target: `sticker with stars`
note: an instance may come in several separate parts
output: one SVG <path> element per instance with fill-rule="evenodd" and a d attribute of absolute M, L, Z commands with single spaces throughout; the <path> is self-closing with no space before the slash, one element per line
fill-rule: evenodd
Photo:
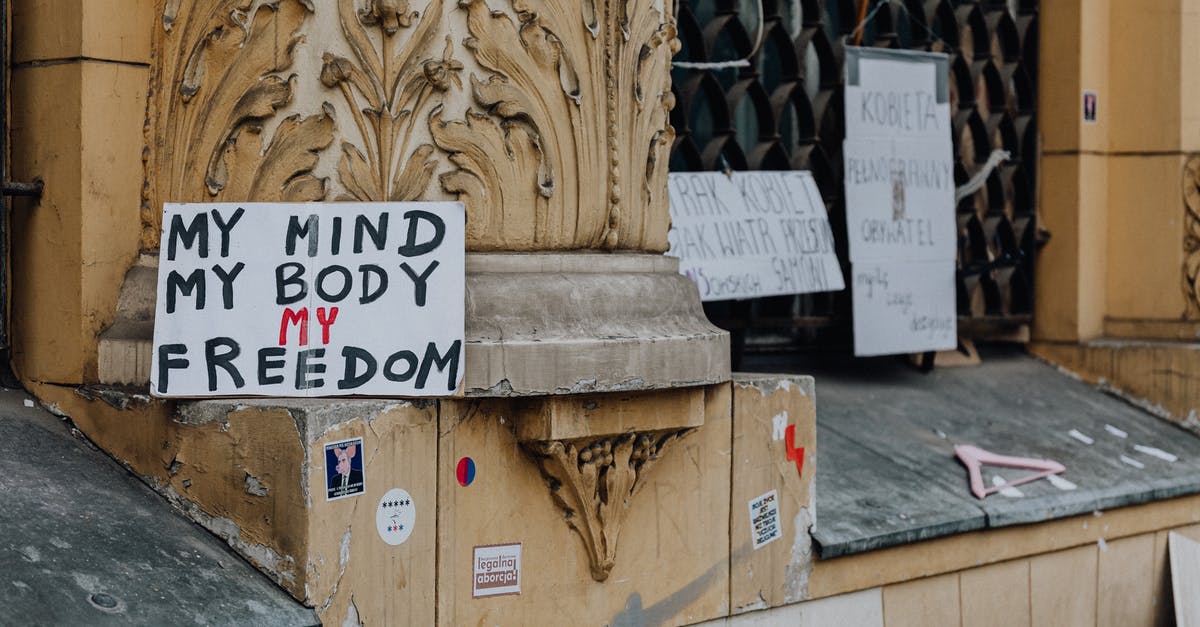
<path fill-rule="evenodd" d="M 415 509 L 411 495 L 402 488 L 393 488 L 386 493 L 380 501 L 376 511 L 376 528 L 382 540 L 390 545 L 398 545 L 404 543 L 411 535 L 415 521 Z"/>

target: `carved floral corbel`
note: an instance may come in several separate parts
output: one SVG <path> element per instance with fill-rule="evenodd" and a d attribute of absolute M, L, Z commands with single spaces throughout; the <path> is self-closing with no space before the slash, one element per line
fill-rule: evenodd
<path fill-rule="evenodd" d="M 646 484 L 645 477 L 669 446 L 694 429 L 686 428 L 648 431 L 562 440 L 522 442 L 525 450 L 536 460 L 556 503 L 562 510 L 567 524 L 578 533 L 588 554 L 591 574 L 596 581 L 606 581 L 615 563 L 617 543 L 622 524 L 636 494 Z"/>

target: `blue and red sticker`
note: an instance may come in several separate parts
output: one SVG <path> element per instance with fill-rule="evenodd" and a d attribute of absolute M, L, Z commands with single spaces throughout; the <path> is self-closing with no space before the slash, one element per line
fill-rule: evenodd
<path fill-rule="evenodd" d="M 462 457 L 458 462 L 456 470 L 456 477 L 459 484 L 464 487 L 469 486 L 474 480 L 476 472 L 475 463 L 471 457 Z"/>

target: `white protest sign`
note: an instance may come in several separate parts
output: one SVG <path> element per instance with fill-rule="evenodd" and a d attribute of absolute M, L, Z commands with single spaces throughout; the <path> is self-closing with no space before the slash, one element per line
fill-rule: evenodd
<path fill-rule="evenodd" d="M 270 396 L 445 396 L 457 393 L 463 373 L 465 226 L 464 206 L 456 202 L 419 203 L 218 203 L 168 204 L 164 206 L 151 379 L 151 394 L 172 397 L 265 395 Z"/>
<path fill-rule="evenodd" d="M 855 344 L 855 354 L 862 356 L 951 349 L 956 346 L 955 260 L 957 245 L 954 193 L 955 189 L 948 88 L 948 58 L 945 54 L 847 47 L 845 104 L 847 134 L 843 149 L 848 244 L 852 268 Z"/>
<path fill-rule="evenodd" d="M 847 81 L 845 94 L 846 138 L 883 137 L 902 139 L 921 138 L 945 142 L 948 151 L 951 144 L 949 99 L 938 94 L 948 79 L 938 77 L 938 71 L 948 71 L 948 56 L 931 53 L 867 49 L 865 54 L 857 47 L 857 68 L 847 67 Z M 940 66 L 936 59 L 940 57 L 945 60 Z"/>
<path fill-rule="evenodd" d="M 680 271 L 696 283 L 703 301 L 842 290 L 845 286 L 834 248 L 834 242 L 825 207 L 811 174 L 807 171 L 747 172 L 727 174 L 718 172 L 673 172 L 669 174 L 669 193 L 672 222 L 668 255 L 680 257 Z"/>
<path fill-rule="evenodd" d="M 910 262 L 899 264 L 865 262 L 853 264 L 852 295 L 854 306 L 854 320 L 855 354 L 861 356 L 883 355 L 954 349 L 957 345 L 955 287 L 955 261 Z"/>
<path fill-rule="evenodd" d="M 953 259 L 956 253 L 956 225 L 953 214 L 954 202 L 953 162 L 946 147 L 940 142 L 912 139 L 899 141 L 847 140 L 843 143 L 847 210 L 847 226 L 851 262 L 888 259 L 898 261 Z"/>

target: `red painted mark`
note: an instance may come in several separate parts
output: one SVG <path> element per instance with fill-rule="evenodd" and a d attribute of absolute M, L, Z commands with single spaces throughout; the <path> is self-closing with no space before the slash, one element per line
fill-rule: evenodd
<path fill-rule="evenodd" d="M 802 471 L 804 459 L 804 447 L 795 448 L 795 425 L 787 425 L 785 432 L 785 443 L 786 459 L 790 461 L 795 461 L 798 473 L 802 476 Z"/>
<path fill-rule="evenodd" d="M 330 340 L 330 327 L 336 321 L 339 311 L 339 307 L 330 307 L 328 317 L 326 317 L 326 307 L 317 307 L 317 319 L 322 328 L 322 344 L 328 344 Z"/>
<path fill-rule="evenodd" d="M 281 318 L 279 338 L 279 345 L 284 347 L 287 343 L 288 337 L 288 329 L 291 324 L 298 324 L 299 328 L 299 345 L 303 346 L 308 344 L 308 331 L 309 313 L 307 307 L 294 311 L 290 308 L 285 308 Z"/>

